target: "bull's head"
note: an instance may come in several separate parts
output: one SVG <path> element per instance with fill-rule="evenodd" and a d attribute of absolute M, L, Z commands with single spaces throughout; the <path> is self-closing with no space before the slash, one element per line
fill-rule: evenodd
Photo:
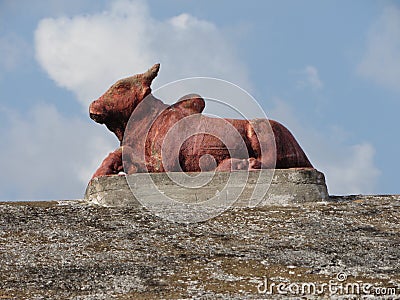
<path fill-rule="evenodd" d="M 151 93 L 151 83 L 158 73 L 160 65 L 156 64 L 146 72 L 142 74 L 135 75 L 118 81 L 109 88 L 99 99 L 92 102 L 89 109 L 90 118 L 96 122 L 101 124 L 105 124 L 110 131 L 114 132 L 119 140 L 122 141 L 125 129 L 126 126 L 133 111 L 136 107 L 145 97 Z"/>

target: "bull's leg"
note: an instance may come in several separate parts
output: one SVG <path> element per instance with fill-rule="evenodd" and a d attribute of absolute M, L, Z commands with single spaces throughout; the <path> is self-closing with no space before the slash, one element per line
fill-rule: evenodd
<path fill-rule="evenodd" d="M 147 168 L 144 162 L 139 162 L 139 160 L 132 147 L 125 145 L 123 147 L 123 155 L 122 153 L 123 165 L 124 171 L 128 174 L 139 173 L 146 172 Z"/>
<path fill-rule="evenodd" d="M 112 152 L 105 158 L 100 166 L 96 171 L 92 177 L 92 179 L 97 177 L 104 176 L 114 175 L 119 173 L 119 172 L 123 171 L 122 160 L 122 149 L 121 147 Z"/>
<path fill-rule="evenodd" d="M 242 159 L 233 158 L 229 158 L 224 160 L 217 166 L 216 171 L 221 172 L 226 172 L 244 170 L 253 170 L 260 169 L 261 165 L 260 161 L 254 158 Z"/>
<path fill-rule="evenodd" d="M 261 160 L 255 159 L 257 158 L 250 158 L 248 159 L 249 165 L 248 169 L 251 170 L 255 170 L 260 169 L 262 168 L 262 164 Z"/>
<path fill-rule="evenodd" d="M 246 134 L 251 146 L 255 156 L 255 158 L 249 158 L 249 169 L 270 169 L 275 168 L 276 160 L 276 149 L 274 135 L 270 125 L 267 120 L 263 119 L 257 119 L 251 121 L 246 129 Z"/>

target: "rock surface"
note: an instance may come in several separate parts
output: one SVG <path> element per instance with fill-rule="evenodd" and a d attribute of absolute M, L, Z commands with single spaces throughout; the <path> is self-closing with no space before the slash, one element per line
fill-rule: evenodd
<path fill-rule="evenodd" d="M 280 205 L 255 208 L 233 208 L 206 222 L 186 225 L 172 223 L 156 217 L 144 209 L 138 207 L 122 208 L 110 208 L 94 206 L 81 201 L 72 201 L 0 203 L 0 299 L 169 299 L 186 298 L 209 299 L 263 299 L 272 297 L 257 290 L 268 279 L 270 283 L 329 283 L 329 279 L 336 283 L 370 283 L 386 289 L 386 293 L 391 292 L 393 286 L 396 295 L 380 299 L 398 299 L 400 292 L 400 196 L 354 196 L 350 197 L 333 197 L 327 202 Z M 338 292 L 331 297 L 325 293 L 325 299 L 345 297 Z M 298 295 L 289 294 L 280 297 L 298 299 Z M 311 296 L 320 300 L 321 295 Z"/>

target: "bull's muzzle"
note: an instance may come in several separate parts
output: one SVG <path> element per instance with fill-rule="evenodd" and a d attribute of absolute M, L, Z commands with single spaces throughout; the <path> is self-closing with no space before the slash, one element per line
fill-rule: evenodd
<path fill-rule="evenodd" d="M 103 124 L 105 120 L 105 115 L 102 110 L 102 109 L 99 108 L 98 100 L 96 100 L 91 103 L 89 107 L 89 114 L 91 119 L 98 123 Z"/>

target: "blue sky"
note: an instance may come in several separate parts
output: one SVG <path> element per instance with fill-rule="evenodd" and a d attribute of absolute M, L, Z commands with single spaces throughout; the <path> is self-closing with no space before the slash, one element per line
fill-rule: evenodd
<path fill-rule="evenodd" d="M 80 198 L 91 175 L 106 154 L 117 147 L 117 141 L 106 129 L 90 120 L 87 113 L 88 104 L 99 96 L 118 78 L 141 72 L 157 62 L 161 62 L 161 70 L 154 86 L 190 76 L 210 76 L 228 80 L 248 90 L 258 101 L 268 116 L 286 125 L 304 148 L 315 167 L 324 172 L 331 194 L 378 193 L 399 193 L 397 172 L 399 165 L 400 142 L 398 138 L 400 102 L 400 3 L 396 1 L 248 1 L 245 5 L 234 1 L 155 0 L 141 1 L 50 1 L 0 0 L 0 134 L 3 141 L 0 153 L 0 167 L 3 171 L 0 184 L 0 200 L 43 199 L 65 199 Z"/>

